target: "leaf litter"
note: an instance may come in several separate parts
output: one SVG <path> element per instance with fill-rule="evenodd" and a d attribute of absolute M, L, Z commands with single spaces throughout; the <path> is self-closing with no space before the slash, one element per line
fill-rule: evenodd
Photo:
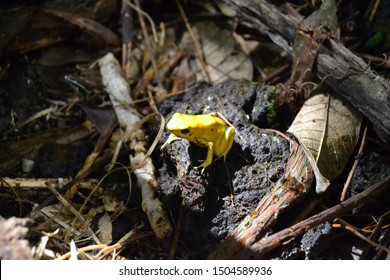
<path fill-rule="evenodd" d="M 10 222 L 11 216 L 29 217 L 29 222 L 20 221 L 22 227 L 30 227 L 33 236 L 28 238 L 32 250 L 25 255 L 11 258 L 60 259 L 164 259 L 169 258 L 198 259 L 219 257 L 220 248 L 228 248 L 226 256 L 236 257 L 236 245 L 229 242 L 239 230 L 253 239 L 241 253 L 241 257 L 260 256 L 261 249 L 255 240 L 292 225 L 288 216 L 292 215 L 299 221 L 315 212 L 309 210 L 311 186 L 317 180 L 317 192 L 326 190 L 320 183 L 320 175 L 332 184 L 327 197 L 320 199 L 333 206 L 332 194 L 337 193 L 359 137 L 361 117 L 346 102 L 314 80 L 313 66 L 317 55 L 329 36 L 337 36 L 331 15 L 329 25 L 311 33 L 316 24 L 302 24 L 295 40 L 303 42 L 294 52 L 291 80 L 285 80 L 288 61 L 282 53 L 272 53 L 282 64 L 270 76 L 286 82 L 283 88 L 232 80 L 243 79 L 260 82 L 265 73 L 253 59 L 255 52 L 271 42 L 263 38 L 257 40 L 258 49 L 248 45 L 255 33 L 239 34 L 239 27 L 233 35 L 228 21 L 194 21 L 180 3 L 167 3 L 165 7 L 179 10 L 186 27 L 181 28 L 136 1 L 123 1 L 125 13 L 131 14 L 132 24 L 123 26 L 121 32 L 131 35 L 120 55 L 119 26 L 111 20 L 120 7 L 109 0 L 104 8 L 99 1 L 92 9 L 83 10 L 74 3 L 64 10 L 60 6 L 24 7 L 2 11 L 2 27 L 4 35 L 0 41 L 2 96 L 0 100 L 2 147 L 0 167 L 2 203 L 0 214 Z M 164 153 L 157 148 L 163 139 L 164 120 L 176 111 L 196 114 L 217 111 L 236 127 L 244 139 L 237 138 L 226 162 L 217 160 L 204 177 L 192 169 L 197 158 L 203 158 L 202 151 L 183 141 L 173 144 Z M 373 178 L 372 171 L 379 179 L 386 176 L 386 160 L 376 158 L 377 169 L 370 169 L 375 145 L 371 145 L 357 169 L 360 177 Z M 107 57 L 122 70 L 105 80 L 102 72 L 101 57 Z M 111 95 L 119 92 L 116 84 L 112 90 L 108 84 L 118 78 L 125 82 L 119 89 L 131 99 Z M 297 250 L 304 255 L 321 259 L 321 253 L 306 247 Z M 310 235 L 318 232 L 329 235 L 331 231 L 314 230 L 305 236 L 306 244 L 316 247 L 320 238 L 311 243 Z M 270 255 L 266 257 L 293 258 L 293 248 L 286 246 L 282 256 Z M 291 122 L 289 130 L 298 140 L 287 141 L 281 136 Z M 247 224 L 265 221 L 270 218 L 261 230 L 254 230 Z M 368 213 L 383 220 L 386 214 L 378 208 Z M 372 220 L 355 224 L 372 232 Z M 324 18 L 323 9 L 311 16 L 310 22 Z M 279 97 L 280 88 L 287 89 L 287 95 Z M 206 5 L 202 8 L 213 14 L 215 10 Z M 258 127 L 283 131 L 276 134 Z M 30 167 L 22 168 L 22 162 L 29 162 Z M 314 85 L 315 93 L 306 100 Z M 289 117 L 299 111 L 293 122 Z M 206 79 L 211 85 L 201 84 Z M 310 53 L 312 59 L 303 59 Z"/>

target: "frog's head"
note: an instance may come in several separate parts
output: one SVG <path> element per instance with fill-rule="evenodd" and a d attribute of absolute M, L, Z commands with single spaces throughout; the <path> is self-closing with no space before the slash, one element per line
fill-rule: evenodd
<path fill-rule="evenodd" d="M 184 114 L 179 113 L 175 113 L 167 124 L 167 129 L 172 133 L 179 137 L 185 138 L 189 139 L 188 138 L 192 136 L 192 132 L 195 124 L 194 124 L 192 116 L 191 116 Z"/>

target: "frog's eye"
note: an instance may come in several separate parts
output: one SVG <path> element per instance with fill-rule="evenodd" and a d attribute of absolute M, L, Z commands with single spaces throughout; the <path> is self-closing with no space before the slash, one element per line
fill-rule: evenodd
<path fill-rule="evenodd" d="M 188 129 L 182 129 L 181 132 L 182 134 L 186 134 L 189 133 L 190 130 Z"/>

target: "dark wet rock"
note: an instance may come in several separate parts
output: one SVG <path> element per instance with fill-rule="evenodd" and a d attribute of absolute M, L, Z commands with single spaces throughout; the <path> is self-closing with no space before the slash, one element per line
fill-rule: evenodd
<path fill-rule="evenodd" d="M 158 173 L 158 180 L 161 186 L 161 197 L 176 223 L 179 216 L 180 208 L 184 213 L 180 233 L 180 238 L 191 251 L 195 252 L 197 258 L 205 258 L 209 252 L 235 228 L 243 218 L 253 210 L 263 196 L 272 188 L 274 184 L 284 172 L 284 166 L 289 153 L 289 146 L 287 141 L 269 130 L 261 129 L 251 123 L 251 114 L 253 110 L 253 106 L 258 98 L 263 98 L 263 94 L 268 87 L 246 81 L 229 81 L 212 87 L 203 84 L 181 97 L 174 97 L 162 103 L 160 107 L 160 111 L 168 121 L 174 112 L 180 112 L 190 114 L 204 114 L 212 112 L 218 112 L 231 122 L 238 132 L 235 136 L 235 141 L 232 148 L 227 155 L 225 163 L 223 159 L 218 159 L 201 174 L 199 170 L 194 168 L 206 155 L 206 149 L 198 147 L 186 140 L 180 140 L 173 142 L 164 149 L 162 163 Z M 262 111 L 267 113 L 267 108 Z M 168 136 L 166 132 L 164 139 Z"/>

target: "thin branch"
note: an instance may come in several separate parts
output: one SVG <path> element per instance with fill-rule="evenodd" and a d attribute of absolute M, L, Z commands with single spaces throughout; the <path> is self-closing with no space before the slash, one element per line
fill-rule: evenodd
<path fill-rule="evenodd" d="M 373 241 L 362 234 L 354 228 L 351 226 L 340 223 L 341 224 L 333 224 L 332 226 L 335 228 L 341 228 L 353 233 L 354 235 L 370 244 L 371 245 L 380 249 L 383 250 L 389 254 L 390 254 L 390 249 L 387 248 Z"/>
<path fill-rule="evenodd" d="M 101 244 L 99 240 L 93 231 L 89 226 L 83 216 L 64 198 L 61 195 L 53 186 L 49 185 L 47 185 L 48 188 L 55 196 L 64 206 L 67 209 L 77 217 L 84 226 L 85 228 L 97 244 Z"/>
<path fill-rule="evenodd" d="M 353 208 L 363 204 L 384 193 L 390 189 L 390 175 L 383 180 L 376 183 L 362 192 L 335 206 L 313 216 L 290 227 L 280 231 L 270 236 L 264 238 L 237 254 L 234 258 L 247 258 L 249 257 L 264 258 L 269 252 L 278 247 L 286 244 L 292 241 L 299 236 L 318 225 L 319 225 L 327 221 L 330 221 L 352 210 Z"/>
<path fill-rule="evenodd" d="M 320 48 L 315 65 L 314 73 L 320 80 L 330 74 L 332 75 L 326 80 L 327 85 L 362 112 L 373 124 L 379 135 L 386 140 L 390 140 L 390 104 L 388 101 L 388 93 L 390 90 L 390 85 L 389 81 L 371 70 L 365 62 L 359 57 L 354 54 L 340 43 L 328 38 L 327 43 Z M 242 16 L 253 23 L 254 28 L 266 33 L 274 42 L 288 52 L 292 54 L 292 49 L 291 45 L 294 40 L 295 34 L 303 17 L 296 15 L 293 17 L 282 12 L 275 6 L 271 4 L 266 0 L 257 1 L 247 0 L 224 0 Z M 343 75 L 349 69 L 363 69 L 369 68 L 363 73 L 349 75 L 342 80 L 339 80 L 335 77 Z M 358 96 L 355 92 L 359 92 Z"/>
<path fill-rule="evenodd" d="M 140 4 L 139 0 L 134 0 L 136 5 L 140 23 L 141 28 L 144 36 L 145 42 L 145 46 L 147 51 L 154 70 L 156 79 L 158 84 L 160 88 L 164 88 L 162 83 L 158 69 L 158 67 L 150 40 L 145 23 L 143 16 L 147 13 L 141 12 Z"/>
<path fill-rule="evenodd" d="M 341 202 L 345 200 L 346 194 L 348 190 L 354 174 L 360 161 L 360 159 L 363 154 L 364 149 L 366 141 L 367 132 L 367 128 L 368 126 L 366 125 L 364 130 L 361 142 L 361 144 L 353 165 L 350 171 L 347 179 L 344 185 L 344 186 L 340 199 Z"/>

